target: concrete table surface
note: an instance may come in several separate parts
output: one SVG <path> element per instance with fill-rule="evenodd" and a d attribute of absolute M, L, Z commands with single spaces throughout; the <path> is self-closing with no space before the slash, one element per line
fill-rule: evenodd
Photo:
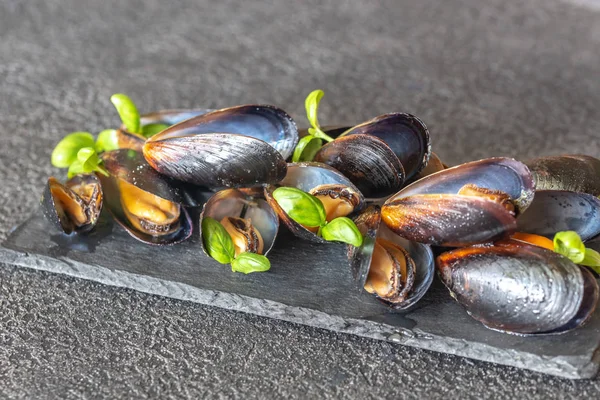
<path fill-rule="evenodd" d="M 127 92 L 144 111 L 177 107 L 219 107 L 252 102 L 277 104 L 303 122 L 303 99 L 310 90 L 321 87 L 326 92 L 320 116 L 322 123 L 359 122 L 385 112 L 404 111 L 419 115 L 431 129 L 435 151 L 450 164 L 493 155 L 507 155 L 521 158 L 567 151 L 600 156 L 600 12 L 596 1 L 531 0 L 526 2 L 491 0 L 344 2 L 301 1 L 259 2 L 54 0 L 25 2 L 0 1 L 0 240 L 35 209 L 46 177 L 59 172 L 49 166 L 50 151 L 60 137 L 73 130 L 97 131 L 119 123 L 108 99 L 113 92 Z M 261 318 L 138 293 L 66 277 L 2 265 L 0 272 L 0 398 L 172 398 L 183 397 L 206 398 L 365 398 L 437 398 L 594 398 L 600 395 L 600 380 L 568 381 L 539 374 Z"/>

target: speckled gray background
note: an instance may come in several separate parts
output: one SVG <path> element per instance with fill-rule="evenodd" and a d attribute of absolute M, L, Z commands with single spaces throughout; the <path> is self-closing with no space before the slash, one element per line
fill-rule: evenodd
<path fill-rule="evenodd" d="M 59 173 L 48 165 L 51 148 L 63 134 L 76 130 L 98 131 L 119 121 L 107 98 L 115 91 L 130 93 L 143 111 L 173 107 L 218 107 L 251 102 L 276 103 L 302 122 L 304 96 L 315 87 L 326 91 L 320 117 L 322 123 L 358 122 L 388 111 L 408 111 L 421 117 L 431 129 L 435 149 L 449 164 L 492 155 L 531 156 L 569 151 L 600 156 L 600 11 L 596 0 L 565 2 L 556 0 L 334 1 L 178 1 L 57 0 L 35 1 L 0 0 L 0 240 L 35 208 L 43 182 L 49 174 Z M 462 359 L 143 294 L 56 275 L 2 266 L 0 273 L 0 398 L 138 398 L 142 397 L 247 398 L 400 398 L 595 398 L 600 396 L 600 381 L 568 381 L 516 369 Z"/>

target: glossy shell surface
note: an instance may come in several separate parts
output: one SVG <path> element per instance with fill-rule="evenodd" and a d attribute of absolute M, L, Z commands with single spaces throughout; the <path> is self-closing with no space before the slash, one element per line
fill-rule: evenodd
<path fill-rule="evenodd" d="M 541 157 L 526 162 L 534 177 L 536 184 L 537 190 L 562 190 L 587 193 L 596 196 L 600 196 L 600 160 L 591 156 L 583 155 L 562 155 L 558 156 Z"/>

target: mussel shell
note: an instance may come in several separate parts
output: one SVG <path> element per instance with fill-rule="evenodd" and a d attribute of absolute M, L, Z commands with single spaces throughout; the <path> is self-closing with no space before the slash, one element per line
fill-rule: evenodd
<path fill-rule="evenodd" d="M 404 182 L 405 176 L 403 167 L 399 159 L 385 142 L 375 136 L 360 134 L 341 137 L 325 145 L 316 154 L 314 160 L 331 166 L 339 171 L 358 187 L 361 192 L 368 198 L 380 198 L 385 197 L 399 190 Z"/>
<path fill-rule="evenodd" d="M 373 256 L 375 242 L 378 237 L 389 240 L 405 249 L 416 264 L 416 272 L 414 285 L 404 302 L 391 304 L 377 297 L 381 302 L 399 311 L 406 311 L 413 307 L 424 295 L 430 287 L 433 280 L 435 270 L 433 254 L 429 246 L 404 239 L 393 233 L 381 222 L 379 206 L 371 205 L 353 219 L 355 223 L 363 235 L 363 243 L 360 247 L 348 246 L 348 255 L 353 275 L 359 289 L 364 291 L 364 286 L 367 279 Z"/>
<path fill-rule="evenodd" d="M 396 198 L 392 201 L 388 200 L 383 207 L 382 216 L 386 225 L 397 234 L 412 241 L 434 245 L 453 247 L 465 246 L 483 242 L 499 240 L 516 231 L 517 224 L 514 216 L 501 205 L 492 201 L 480 197 L 442 194 L 427 194 Z"/>
<path fill-rule="evenodd" d="M 293 234 L 302 239 L 317 243 L 327 243 L 326 241 L 293 220 L 287 214 L 279 205 L 272 195 L 276 188 L 282 186 L 289 187 L 294 187 L 303 191 L 308 192 L 318 186 L 328 184 L 339 184 L 344 185 L 356 192 L 360 199 L 359 203 L 355 208 L 355 212 L 361 210 L 365 204 L 364 198 L 360 191 L 354 186 L 350 180 L 336 170 L 324 164 L 313 162 L 302 162 L 300 163 L 289 163 L 286 176 L 276 185 L 269 185 L 265 186 L 264 193 L 265 198 L 279 216 L 281 220 Z"/>
<path fill-rule="evenodd" d="M 144 146 L 144 155 L 149 164 L 160 173 L 181 181 L 214 188 L 251 186 L 279 182 L 286 174 L 286 164 L 285 160 L 278 151 L 264 141 L 243 135 L 214 133 L 214 134 L 184 136 L 162 139 L 162 134 L 156 135 L 148 140 Z"/>
<path fill-rule="evenodd" d="M 587 193 L 596 196 L 600 196 L 600 160 L 591 156 L 583 155 L 563 155 L 557 156 L 540 157 L 526 162 L 533 175 L 538 190 L 562 190 Z"/>
<path fill-rule="evenodd" d="M 457 194 L 462 187 L 468 184 L 473 184 L 486 189 L 501 191 L 509 195 L 517 208 L 518 212 L 523 212 L 533 200 L 535 192 L 535 187 L 531 173 L 525 165 L 513 159 L 499 157 L 470 162 L 446 169 L 428 176 L 406 187 L 388 200 L 391 201 L 400 198 L 423 194 Z"/>
<path fill-rule="evenodd" d="M 49 178 L 42 194 L 41 201 L 43 213 L 50 222 L 60 231 L 68 235 L 74 233 L 80 234 L 88 232 L 94 228 L 100 215 L 103 206 L 104 198 L 101 184 L 97 177 L 91 174 L 81 174 L 73 177 L 63 184 L 59 182 L 54 178 Z M 64 187 L 68 192 L 73 187 L 82 184 L 93 184 L 97 185 L 98 195 L 98 200 L 95 205 L 89 206 L 77 193 L 73 192 L 72 195 L 80 202 L 82 207 L 89 207 L 86 212 L 89 217 L 89 223 L 78 227 L 71 221 L 67 217 L 61 209 L 60 203 L 56 200 L 52 194 L 52 189 L 53 185 L 59 185 Z"/>
<path fill-rule="evenodd" d="M 151 138 L 152 142 L 165 141 L 173 141 L 179 138 L 194 136 L 200 136 L 204 134 L 225 133 L 241 135 L 256 139 L 267 143 L 280 152 L 283 159 L 287 159 L 293 152 L 298 141 L 298 131 L 295 123 L 289 115 L 277 107 L 266 105 L 243 105 L 214 111 L 188 119 L 170 127 Z"/>
<path fill-rule="evenodd" d="M 443 170 L 447 168 L 435 152 L 431 152 L 431 154 L 428 162 L 424 169 L 414 178 L 415 181 L 423 178 L 430 175 Z"/>
<path fill-rule="evenodd" d="M 279 227 L 279 219 L 277 214 L 265 199 L 250 196 L 237 189 L 228 189 L 215 193 L 208 201 L 205 205 L 200 218 L 200 234 L 201 236 L 202 220 L 206 217 L 210 217 L 220 222 L 225 216 L 234 217 L 250 218 L 255 229 L 257 229 L 263 239 L 264 245 L 263 255 L 267 255 L 272 248 L 275 242 Z M 206 254 L 204 243 L 202 243 L 202 247 Z"/>
<path fill-rule="evenodd" d="M 566 327 L 574 328 L 573 320 L 581 324 L 588 319 L 597 302 L 597 283 L 584 273 L 582 269 L 563 256 L 545 249 L 515 241 L 507 241 L 492 245 L 476 246 L 454 250 L 440 255 L 436 261 L 439 276 L 452 295 L 467 311 L 470 315 L 492 329 L 517 334 L 562 333 Z"/>
<path fill-rule="evenodd" d="M 350 129 L 341 136 L 343 137 L 356 134 L 366 134 L 378 137 L 384 141 L 392 150 L 401 162 L 405 172 L 407 180 L 417 175 L 427 165 L 431 152 L 431 146 L 429 132 L 424 123 L 418 118 L 410 114 L 402 113 L 392 113 L 379 116 L 371 120 L 356 126 Z"/>
<path fill-rule="evenodd" d="M 575 231 L 585 241 L 600 235 L 600 199 L 592 195 L 576 192 L 552 190 L 538 190 L 533 201 L 527 210 L 517 218 L 518 231 L 541 235 L 552 239 L 557 232 L 564 231 Z"/>
<path fill-rule="evenodd" d="M 118 223 L 134 238 L 148 244 L 155 245 L 165 245 L 176 244 L 189 238 L 192 233 L 192 223 L 190 215 L 184 207 L 180 207 L 180 229 L 168 235 L 156 236 L 140 231 L 134 227 L 125 215 L 121 204 L 118 178 L 147 192 L 169 201 L 180 204 L 182 200 L 179 189 L 170 181 L 151 168 L 140 153 L 130 149 L 121 149 L 103 153 L 101 157 L 104 166 L 110 174 L 108 177 L 98 173 L 105 195 L 105 205 Z"/>

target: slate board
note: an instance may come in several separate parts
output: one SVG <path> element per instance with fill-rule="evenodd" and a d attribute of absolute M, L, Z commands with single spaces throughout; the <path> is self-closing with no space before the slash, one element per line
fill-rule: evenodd
<path fill-rule="evenodd" d="M 197 236 L 178 246 L 154 247 L 140 244 L 105 217 L 94 234 L 85 242 L 67 241 L 61 236 L 51 234 L 52 230 L 40 211 L 14 230 L 0 248 L 0 262 L 58 273 L 140 291 L 317 327 L 485 361 L 514 366 L 568 378 L 591 378 L 597 373 L 600 361 L 600 310 L 596 310 L 592 320 L 584 327 L 560 336 L 520 337 L 491 331 L 469 317 L 436 278 L 430 290 L 414 309 L 405 314 L 393 313 L 368 294 L 357 289 L 347 264 L 344 245 L 315 245 L 297 240 L 287 232 L 281 233 L 275 248 L 269 256 L 273 268 L 267 273 L 246 275 L 232 273 L 229 268 L 210 259 L 201 252 Z"/>

